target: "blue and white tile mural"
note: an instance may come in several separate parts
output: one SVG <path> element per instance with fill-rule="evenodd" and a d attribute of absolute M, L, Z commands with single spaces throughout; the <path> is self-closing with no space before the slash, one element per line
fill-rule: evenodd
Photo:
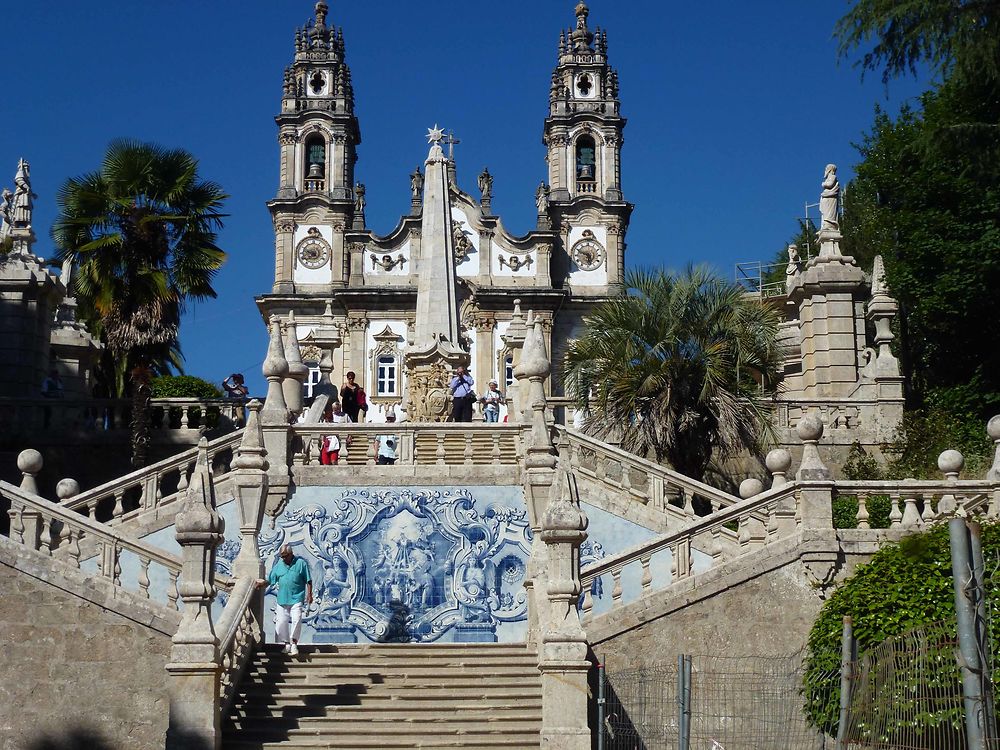
<path fill-rule="evenodd" d="M 524 581 L 532 537 L 522 490 L 518 487 L 411 488 L 300 488 L 272 528 L 265 528 L 260 535 L 261 552 L 270 567 L 281 545 L 287 543 L 310 564 L 314 586 L 314 602 L 303 621 L 303 642 L 389 642 L 516 641 L 524 638 L 527 605 Z M 273 592 L 268 591 L 267 610 L 274 609 Z"/>
<path fill-rule="evenodd" d="M 258 542 L 268 571 L 286 542 L 311 566 L 315 599 L 303 622 L 302 642 L 516 642 L 524 640 L 527 623 L 527 604 L 524 583 L 532 536 L 521 485 L 507 486 L 366 487 L 299 487 L 272 527 L 267 518 Z M 589 518 L 588 537 L 581 549 L 582 567 L 658 536 L 656 532 L 586 503 L 582 505 Z M 216 571 L 230 575 L 240 547 L 237 503 L 224 500 L 218 509 L 225 522 L 225 539 L 216 552 Z M 179 552 L 172 525 L 145 537 L 146 541 L 173 552 Z M 604 581 L 594 582 L 595 613 L 607 607 Z M 265 610 L 274 613 L 275 592 L 267 591 Z M 214 615 L 220 615 L 226 599 L 220 596 L 213 605 Z M 653 561 L 669 571 L 669 555 Z M 265 623 L 269 639 L 273 639 L 273 615 Z M 694 552 L 696 570 L 704 565 L 701 553 Z M 639 585 L 629 579 L 622 582 L 629 588 Z"/>

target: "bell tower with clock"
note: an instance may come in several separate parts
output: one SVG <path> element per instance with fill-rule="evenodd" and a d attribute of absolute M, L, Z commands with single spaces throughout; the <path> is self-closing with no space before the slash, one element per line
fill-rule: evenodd
<path fill-rule="evenodd" d="M 354 181 L 354 168 L 361 136 L 354 110 L 354 96 L 350 70 L 346 63 L 343 30 L 327 25 L 328 4 L 322 0 L 315 5 L 315 19 L 295 32 L 295 57 L 284 74 L 281 110 L 275 119 L 279 127 L 280 179 L 278 194 L 268 205 L 275 226 L 276 250 L 274 294 L 322 292 L 347 284 L 349 272 L 345 236 L 355 222 L 357 196 Z"/>
<path fill-rule="evenodd" d="M 576 6 L 576 26 L 560 35 L 557 66 L 552 76 L 548 117 L 545 121 L 543 141 L 547 148 L 548 176 L 546 216 L 560 236 L 564 252 L 553 256 L 553 280 L 586 294 L 613 292 L 623 284 L 625 235 L 633 206 L 622 199 L 620 155 L 626 121 L 620 114 L 618 73 L 607 62 L 607 33 L 598 28 L 595 32 L 588 27 L 589 9 L 583 1 Z"/>

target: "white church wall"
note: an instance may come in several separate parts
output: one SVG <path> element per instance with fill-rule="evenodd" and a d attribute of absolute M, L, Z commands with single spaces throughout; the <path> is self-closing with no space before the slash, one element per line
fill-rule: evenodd
<path fill-rule="evenodd" d="M 364 382 L 369 403 L 367 422 L 384 423 L 388 412 L 391 408 L 399 417 L 399 405 L 402 400 L 406 384 L 403 354 L 406 343 L 407 324 L 405 320 L 395 319 L 374 319 L 369 322 L 366 332 L 365 345 L 365 357 L 366 369 Z M 393 393 L 382 394 L 378 393 L 378 380 L 377 361 L 384 353 L 396 357 L 396 387 Z M 398 336 L 398 341 L 388 343 L 375 339 L 376 335 L 380 335 L 387 329 Z"/>
<path fill-rule="evenodd" d="M 397 279 L 405 283 L 413 272 L 412 261 L 411 243 L 408 236 L 400 246 L 393 248 L 381 248 L 370 245 L 365 251 L 363 276 L 366 282 L 373 282 L 384 283 L 388 281 Z"/>
<path fill-rule="evenodd" d="M 491 272 L 494 277 L 514 277 L 531 278 L 536 276 L 539 266 L 537 252 L 533 249 L 527 253 L 513 253 L 494 239 L 491 243 Z M 502 256 L 506 262 L 501 264 L 500 260 Z M 514 264 L 509 260 L 513 257 L 515 259 Z M 530 265 L 526 262 L 530 257 Z M 518 267 L 515 271 L 512 265 Z"/>

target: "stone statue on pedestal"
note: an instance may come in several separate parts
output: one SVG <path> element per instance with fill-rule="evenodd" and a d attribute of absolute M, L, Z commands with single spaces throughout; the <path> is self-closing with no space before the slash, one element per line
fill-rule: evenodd
<path fill-rule="evenodd" d="M 9 234 L 12 227 L 12 206 L 13 194 L 8 188 L 4 188 L 0 197 L 0 241 L 4 240 Z"/>
<path fill-rule="evenodd" d="M 825 171 L 820 202 L 820 210 L 822 219 L 820 232 L 828 231 L 839 232 L 840 185 L 837 176 L 837 167 L 833 164 L 827 164 Z"/>
<path fill-rule="evenodd" d="M 484 206 L 488 206 L 491 204 L 493 184 L 494 180 L 493 176 L 489 173 L 488 168 L 484 168 L 483 172 L 478 176 L 478 186 L 482 196 L 481 203 Z"/>
<path fill-rule="evenodd" d="M 37 196 L 31 191 L 30 178 L 30 165 L 22 158 L 18 165 L 18 170 L 15 177 L 15 190 L 10 211 L 11 225 L 16 228 L 30 228 L 31 224 L 33 207 L 33 199 Z"/>

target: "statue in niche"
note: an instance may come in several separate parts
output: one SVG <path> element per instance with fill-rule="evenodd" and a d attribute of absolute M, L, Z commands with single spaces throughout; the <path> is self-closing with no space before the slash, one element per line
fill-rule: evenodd
<path fill-rule="evenodd" d="M 482 197 L 481 204 L 488 205 L 491 201 L 493 184 L 494 180 L 493 176 L 489 173 L 488 168 L 484 168 L 483 172 L 479 175 L 478 184 Z"/>
<path fill-rule="evenodd" d="M 837 167 L 833 164 L 827 164 L 825 171 L 820 202 L 820 211 L 822 219 L 820 231 L 839 231 L 839 219 L 840 187 L 837 175 Z"/>
<path fill-rule="evenodd" d="M 366 186 L 362 183 L 358 182 L 355 187 L 355 213 L 363 213 L 366 206 Z"/>
<path fill-rule="evenodd" d="M 422 199 L 422 193 L 424 181 L 423 174 L 419 166 L 411 176 L 411 189 L 412 199 L 417 200 Z"/>
<path fill-rule="evenodd" d="M 546 214 L 548 210 L 548 186 L 542 181 L 536 191 L 536 200 L 537 212 L 540 216 Z"/>
<path fill-rule="evenodd" d="M 30 178 L 30 165 L 22 158 L 18 165 L 18 170 L 15 177 L 15 189 L 10 210 L 11 226 L 26 228 L 31 227 L 33 200 L 37 196 L 31 191 Z"/>
<path fill-rule="evenodd" d="M 455 259 L 456 264 L 464 262 L 472 251 L 473 247 L 464 229 L 465 223 L 457 220 L 453 225 L 453 236 Z"/>

